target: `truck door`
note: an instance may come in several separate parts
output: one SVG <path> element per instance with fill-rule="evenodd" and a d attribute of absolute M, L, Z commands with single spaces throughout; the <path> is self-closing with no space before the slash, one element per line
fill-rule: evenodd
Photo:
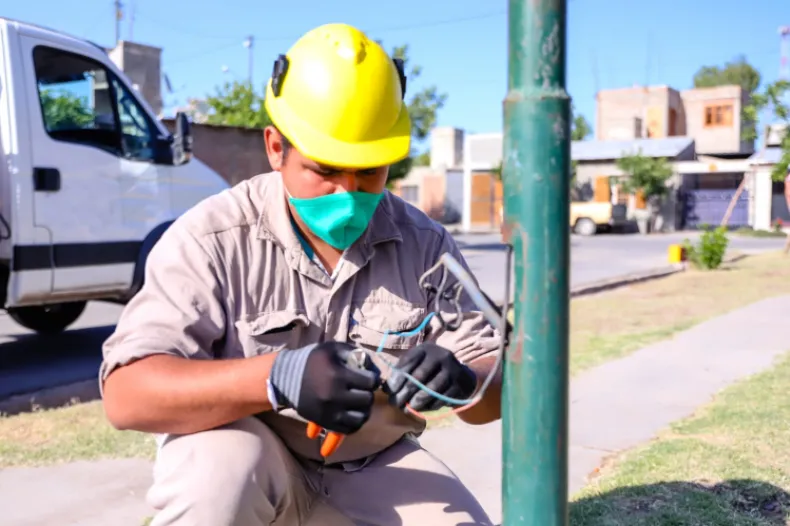
<path fill-rule="evenodd" d="M 86 43 L 78 46 L 71 40 L 60 43 L 22 35 L 21 46 L 25 58 L 31 125 L 30 130 L 33 162 L 34 194 L 34 225 L 48 229 L 52 237 L 53 294 L 85 292 L 104 293 L 122 292 L 128 288 L 142 241 L 151 229 L 148 225 L 159 220 L 160 201 L 169 201 L 169 193 L 157 191 L 161 185 L 151 160 L 144 158 L 150 153 L 151 125 L 147 115 L 134 115 L 134 99 L 130 104 L 128 90 L 108 66 L 109 59 L 99 50 Z M 141 202 L 148 206 L 136 207 Z"/>

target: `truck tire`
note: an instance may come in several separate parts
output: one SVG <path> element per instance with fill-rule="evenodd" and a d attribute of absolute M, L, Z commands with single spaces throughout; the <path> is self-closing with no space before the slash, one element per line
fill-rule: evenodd
<path fill-rule="evenodd" d="M 588 218 L 578 218 L 574 226 L 574 232 L 579 235 L 584 236 L 592 236 L 596 234 L 598 229 L 596 223 L 592 220 Z"/>
<path fill-rule="evenodd" d="M 20 325 L 41 334 L 50 335 L 60 333 L 76 321 L 82 314 L 86 306 L 86 301 L 65 303 L 11 308 L 7 310 L 10 317 Z"/>

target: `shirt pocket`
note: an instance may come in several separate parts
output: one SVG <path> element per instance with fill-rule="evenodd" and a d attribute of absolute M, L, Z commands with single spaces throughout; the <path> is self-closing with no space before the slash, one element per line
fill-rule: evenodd
<path fill-rule="evenodd" d="M 373 351 L 380 350 L 389 355 L 397 356 L 403 352 L 423 342 L 425 335 L 425 329 L 412 334 L 420 325 L 427 315 L 427 311 L 424 307 L 408 304 L 397 304 L 378 302 L 366 302 L 352 308 L 349 332 L 349 341 L 358 346 Z M 406 335 L 400 335 L 396 333 L 410 333 Z"/>
<path fill-rule="evenodd" d="M 253 315 L 245 319 L 239 320 L 235 323 L 240 343 L 243 349 L 245 356 L 250 357 L 290 349 L 295 349 L 301 347 L 309 328 L 310 323 L 308 317 L 302 311 L 284 310 Z"/>

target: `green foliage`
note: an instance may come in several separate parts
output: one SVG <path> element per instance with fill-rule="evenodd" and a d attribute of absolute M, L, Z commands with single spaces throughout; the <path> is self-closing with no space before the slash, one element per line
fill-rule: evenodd
<path fill-rule="evenodd" d="M 665 158 L 655 158 L 644 156 L 640 153 L 624 156 L 617 160 L 617 166 L 623 173 L 629 175 L 622 180 L 623 189 L 629 193 L 643 192 L 645 198 L 662 197 L 668 192 L 667 182 L 673 174 L 672 167 Z"/>
<path fill-rule="evenodd" d="M 756 123 L 762 111 L 769 111 L 777 124 L 784 124 L 788 126 L 788 132 L 784 134 L 781 144 L 782 155 L 779 161 L 772 170 L 772 178 L 775 182 L 784 180 L 790 168 L 790 109 L 785 102 L 787 93 L 790 89 L 790 81 L 780 79 L 764 88 L 761 92 L 753 94 L 751 102 L 744 110 L 745 118 Z M 751 134 L 748 139 L 756 139 L 756 132 Z"/>
<path fill-rule="evenodd" d="M 412 143 L 420 143 L 429 136 L 431 129 L 435 126 L 438 112 L 444 105 L 448 94 L 439 93 L 437 86 L 428 86 L 410 95 L 409 92 L 415 81 L 422 74 L 422 68 L 417 65 L 410 65 L 407 45 L 394 47 L 391 53 L 392 57 L 403 59 L 408 82 L 407 95 L 407 102 L 409 114 L 412 122 Z M 415 165 L 429 165 L 429 155 L 425 153 L 419 154 L 415 159 L 413 146 L 411 156 L 391 166 L 389 173 L 389 183 L 404 178 Z"/>
<path fill-rule="evenodd" d="M 585 140 L 593 132 L 590 124 L 583 115 L 579 114 L 577 116 L 573 104 L 571 110 L 572 119 L 571 132 L 571 139 L 574 141 L 578 141 Z"/>
<path fill-rule="evenodd" d="M 49 130 L 84 128 L 90 126 L 94 121 L 94 116 L 87 97 L 79 97 L 65 91 L 43 90 L 40 95 L 45 122 Z"/>
<path fill-rule="evenodd" d="M 761 80 L 761 74 L 748 62 L 744 56 L 740 56 L 721 67 L 717 66 L 704 66 L 699 69 L 694 76 L 693 82 L 695 88 L 713 87 L 725 85 L 736 85 L 741 86 L 743 90 L 750 94 L 756 91 L 760 84 Z"/>
<path fill-rule="evenodd" d="M 264 98 L 262 94 L 257 93 L 253 86 L 247 82 L 227 82 L 216 90 L 215 95 L 206 98 L 207 105 L 211 108 L 211 112 L 207 118 L 207 123 L 212 124 L 253 128 L 264 128 L 272 123 L 265 109 L 263 102 Z"/>
<path fill-rule="evenodd" d="M 683 244 L 686 254 L 687 260 L 696 268 L 702 270 L 713 270 L 720 267 L 724 259 L 729 242 L 726 227 L 722 226 L 712 229 L 705 226 L 704 231 L 699 240 L 696 244 L 692 244 L 687 238 Z"/>
<path fill-rule="evenodd" d="M 714 87 L 728 85 L 738 85 L 751 96 L 757 91 L 761 81 L 761 75 L 753 66 L 749 64 L 745 57 L 741 56 L 727 63 L 723 67 L 715 66 L 703 66 L 696 73 L 693 80 L 695 88 Z M 752 119 L 745 111 L 741 113 L 744 120 L 744 140 L 752 140 L 756 132 L 757 119 Z"/>

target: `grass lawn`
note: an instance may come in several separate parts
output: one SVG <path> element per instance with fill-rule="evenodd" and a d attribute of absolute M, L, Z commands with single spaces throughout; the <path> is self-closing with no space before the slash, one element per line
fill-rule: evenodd
<path fill-rule="evenodd" d="M 790 357 L 786 356 L 775 368 L 742 381 L 722 391 L 709 406 L 699 410 L 695 416 L 675 424 L 650 443 L 611 460 L 599 473 L 595 481 L 576 496 L 571 506 L 571 524 L 581 526 L 673 526 L 677 525 L 746 526 L 770 526 L 790 524 L 790 408 L 787 395 L 790 390 Z"/>
<path fill-rule="evenodd" d="M 732 232 L 737 235 L 752 237 L 765 238 L 769 238 L 773 237 L 778 238 L 783 238 L 787 237 L 787 234 L 781 230 L 755 230 L 749 227 L 743 227 Z"/>
<path fill-rule="evenodd" d="M 790 264 L 780 252 L 747 258 L 716 272 L 689 271 L 665 278 L 591 296 L 576 298 L 571 303 L 571 370 L 574 374 L 612 359 L 626 355 L 644 346 L 666 338 L 697 323 L 770 296 L 790 293 Z M 0 466 L 48 464 L 54 462 L 109 457 L 152 456 L 154 443 L 149 436 L 128 432 L 118 433 L 105 424 L 100 403 L 90 403 L 52 411 L 45 411 L 0 419 Z M 452 422 L 452 417 L 430 423 L 439 426 Z"/>

